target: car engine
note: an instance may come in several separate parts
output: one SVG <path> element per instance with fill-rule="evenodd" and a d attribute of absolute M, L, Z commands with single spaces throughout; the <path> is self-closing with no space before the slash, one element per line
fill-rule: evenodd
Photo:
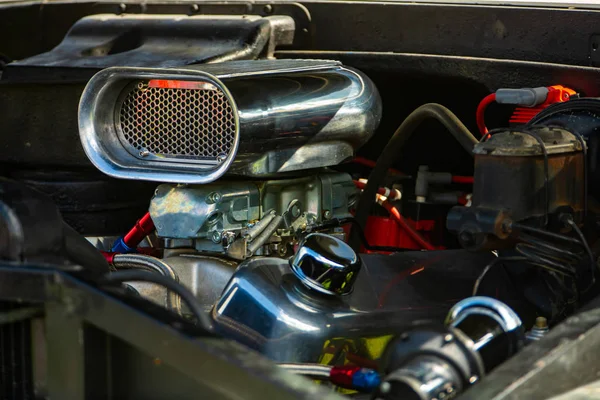
<path fill-rule="evenodd" d="M 249 4 L 241 16 L 218 5 L 193 5 L 188 15 L 160 8 L 150 12 L 131 3 L 71 18 L 52 47 L 0 63 L 0 113 L 6 133 L 0 141 L 3 177 L 0 183 L 0 276 L 0 306 L 0 359 L 1 398 L 165 398 L 171 389 L 177 398 L 330 398 L 442 400 L 456 398 L 548 398 L 548 392 L 511 392 L 510 381 L 532 373 L 548 365 L 538 359 L 558 349 L 567 329 L 582 338 L 597 324 L 578 332 L 572 325 L 589 319 L 598 295 L 600 187 L 598 173 L 600 102 L 584 77 L 596 68 L 548 76 L 524 73 L 475 91 L 466 83 L 462 94 L 409 66 L 404 79 L 414 79 L 430 92 L 403 93 L 392 72 L 368 53 L 307 51 L 302 7 L 291 3 L 265 4 L 259 16 Z M 569 384 L 556 383 L 555 395 L 592 380 L 595 369 Z M 74 317 L 80 324 L 67 335 Z M 148 353 L 134 358 L 138 346 Z"/>

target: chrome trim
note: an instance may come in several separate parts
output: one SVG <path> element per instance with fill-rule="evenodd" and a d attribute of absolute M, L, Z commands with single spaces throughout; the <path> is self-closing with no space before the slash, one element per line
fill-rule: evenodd
<path fill-rule="evenodd" d="M 500 325 L 505 332 L 510 332 L 522 327 L 522 323 L 518 315 L 509 307 L 500 301 L 493 298 L 481 296 L 475 296 L 463 300 L 454 305 L 449 312 L 445 322 L 449 326 L 455 326 L 461 322 L 466 316 L 471 315 L 471 309 L 483 308 L 493 311 L 500 318 L 494 318 Z"/>
<path fill-rule="evenodd" d="M 300 245 L 296 254 L 290 261 L 291 269 L 300 282 L 309 288 L 327 295 L 346 295 L 352 292 L 353 286 L 361 269 L 361 261 L 351 247 L 344 242 L 332 236 L 320 233 L 314 233 L 306 236 Z"/>
<path fill-rule="evenodd" d="M 353 157 L 356 149 L 368 141 L 377 127 L 381 118 L 381 100 L 375 85 L 361 72 L 342 66 L 339 62 L 323 60 L 251 60 L 187 66 L 173 69 L 129 68 L 108 68 L 95 75 L 86 87 L 80 101 L 79 116 L 80 137 L 87 156 L 98 169 L 113 177 L 179 183 L 207 183 L 216 180 L 227 171 L 232 174 L 263 178 L 279 174 L 336 165 Z M 182 158 L 169 158 L 167 162 L 156 157 L 135 157 L 119 142 L 113 114 L 121 91 L 129 81 L 147 79 L 169 79 L 205 81 L 213 84 L 224 92 L 235 113 L 235 142 L 226 160 L 220 164 Z"/>
<path fill-rule="evenodd" d="M 100 71 L 87 83 L 79 104 L 79 123 L 80 137 L 85 153 L 93 164 L 100 170 L 110 176 L 127 179 L 200 184 L 214 181 L 220 177 L 231 167 L 239 146 L 239 115 L 237 106 L 229 91 L 218 78 L 203 71 L 190 70 L 115 67 Z M 183 159 L 171 160 L 167 163 L 163 161 L 141 159 L 132 155 L 123 145 L 119 139 L 114 120 L 114 112 L 123 88 L 133 80 L 170 79 L 208 82 L 214 85 L 225 94 L 233 110 L 235 122 L 235 136 L 232 148 L 225 160 L 218 164 L 214 162 L 189 162 Z"/>
<path fill-rule="evenodd" d="M 330 373 L 332 369 L 332 366 L 310 363 L 282 363 L 277 366 L 295 374 L 304 376 L 311 379 L 320 380 L 330 380 Z"/>

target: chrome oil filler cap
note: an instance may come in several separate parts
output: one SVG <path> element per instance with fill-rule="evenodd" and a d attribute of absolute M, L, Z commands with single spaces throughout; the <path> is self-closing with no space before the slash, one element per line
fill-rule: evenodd
<path fill-rule="evenodd" d="M 351 292 L 361 267 L 361 260 L 349 245 L 338 239 L 325 234 L 315 233 L 307 235 L 301 244 L 295 256 L 291 259 L 290 264 L 294 273 L 303 284 L 309 288 L 328 295 L 345 295 Z"/>

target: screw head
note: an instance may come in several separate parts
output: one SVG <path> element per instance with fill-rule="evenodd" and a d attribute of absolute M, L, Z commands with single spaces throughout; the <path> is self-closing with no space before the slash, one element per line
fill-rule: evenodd
<path fill-rule="evenodd" d="M 219 154 L 216 159 L 216 160 L 218 163 L 222 163 L 226 160 L 227 156 L 226 154 Z"/>
<path fill-rule="evenodd" d="M 207 197 L 207 202 L 210 203 L 219 203 L 222 197 L 220 193 L 218 192 L 211 192 Z"/>
<path fill-rule="evenodd" d="M 193 4 L 191 7 L 191 11 L 195 13 L 199 11 L 199 8 L 198 4 Z"/>
<path fill-rule="evenodd" d="M 268 4 L 263 7 L 263 11 L 268 14 L 272 13 L 273 12 L 273 8 L 272 5 Z"/>
<path fill-rule="evenodd" d="M 127 8 L 127 5 L 124 3 L 120 3 L 119 6 L 119 11 L 121 12 L 125 12 Z"/>
<path fill-rule="evenodd" d="M 478 377 L 479 376 L 474 375 L 470 377 L 469 382 L 469 383 L 474 384 L 476 381 L 477 383 Z"/>
<path fill-rule="evenodd" d="M 444 342 L 448 343 L 452 342 L 454 338 L 452 334 L 446 334 L 444 338 Z"/>
<path fill-rule="evenodd" d="M 222 235 L 220 231 L 214 231 L 212 234 L 211 238 L 214 243 L 220 243 L 221 239 L 222 239 Z"/>
<path fill-rule="evenodd" d="M 143 150 L 139 152 L 139 156 L 141 157 L 145 157 L 149 156 L 150 152 L 147 150 Z"/>
<path fill-rule="evenodd" d="M 379 388 L 380 392 L 384 394 L 388 393 L 391 389 L 391 384 L 388 382 L 382 382 Z"/>
<path fill-rule="evenodd" d="M 332 215 L 332 212 L 329 210 L 325 210 L 323 213 L 323 217 L 326 219 L 331 219 Z"/>
<path fill-rule="evenodd" d="M 294 205 L 291 210 L 291 213 L 294 218 L 295 218 L 299 217 L 300 213 L 300 208 L 296 205 Z"/>

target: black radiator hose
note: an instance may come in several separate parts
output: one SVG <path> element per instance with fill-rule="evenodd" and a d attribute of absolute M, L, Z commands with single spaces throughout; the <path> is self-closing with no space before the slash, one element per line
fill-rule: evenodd
<path fill-rule="evenodd" d="M 382 184 L 388 169 L 391 168 L 399 153 L 407 140 L 413 133 L 425 120 L 434 119 L 440 122 L 458 141 L 467 152 L 471 153 L 473 148 L 479 141 L 450 110 L 440 104 L 429 103 L 419 107 L 408 116 L 397 129 L 384 148 L 382 153 L 368 178 L 368 182 L 360 197 L 355 216 L 356 221 L 364 230 L 370 210 L 378 189 Z M 356 229 L 353 228 L 350 243 L 356 251 L 360 247 L 360 241 Z"/>

